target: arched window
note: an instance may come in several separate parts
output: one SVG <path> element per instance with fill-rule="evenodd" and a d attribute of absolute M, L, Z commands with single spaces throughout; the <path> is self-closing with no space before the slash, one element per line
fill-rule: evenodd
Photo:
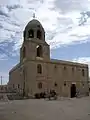
<path fill-rule="evenodd" d="M 37 57 L 42 57 L 42 47 L 43 46 L 39 45 L 36 47 L 37 51 Z"/>
<path fill-rule="evenodd" d="M 85 76 L 85 72 L 83 68 L 82 71 L 82 76 Z"/>
<path fill-rule="evenodd" d="M 42 72 L 42 68 L 41 64 L 38 64 L 37 67 L 37 73 L 41 74 Z"/>
<path fill-rule="evenodd" d="M 23 58 L 27 57 L 26 56 L 26 48 L 24 46 L 22 53 L 23 51 Z"/>
<path fill-rule="evenodd" d="M 34 31 L 32 29 L 28 31 L 28 37 L 30 38 L 34 38 Z"/>
<path fill-rule="evenodd" d="M 42 35 L 41 31 L 39 29 L 37 32 L 37 38 L 41 39 Z"/>
<path fill-rule="evenodd" d="M 42 89 L 42 83 L 40 83 L 42 82 L 38 83 L 38 88 L 41 89 Z"/>

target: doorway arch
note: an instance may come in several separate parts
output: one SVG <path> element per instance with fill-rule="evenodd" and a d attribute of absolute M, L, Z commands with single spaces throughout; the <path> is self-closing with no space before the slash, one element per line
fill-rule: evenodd
<path fill-rule="evenodd" d="M 70 88 L 71 94 L 71 98 L 76 97 L 76 84 L 71 84 L 71 90 Z"/>

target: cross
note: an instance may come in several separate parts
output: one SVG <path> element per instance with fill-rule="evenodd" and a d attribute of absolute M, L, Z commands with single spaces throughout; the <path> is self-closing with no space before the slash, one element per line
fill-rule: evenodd
<path fill-rule="evenodd" d="M 35 18 L 35 13 L 33 13 L 33 18 Z"/>

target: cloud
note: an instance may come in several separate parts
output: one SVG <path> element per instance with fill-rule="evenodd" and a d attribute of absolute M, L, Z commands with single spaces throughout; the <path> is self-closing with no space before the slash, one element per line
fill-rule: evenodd
<path fill-rule="evenodd" d="M 8 10 L 11 11 L 22 7 L 18 4 L 16 5 L 7 5 Z"/>
<path fill-rule="evenodd" d="M 88 64 L 89 68 L 89 77 L 90 75 L 90 57 L 79 57 L 81 58 L 76 58 L 72 60 L 75 62 Z"/>
<path fill-rule="evenodd" d="M 63 1 L 61 0 L 56 0 L 55 3 L 55 7 L 56 7 L 62 11 L 62 12 L 66 13 L 67 12 L 76 11 L 80 10 L 78 11 L 86 10 L 86 6 L 87 8 L 89 3 L 90 5 L 90 1 L 86 0 L 66 0 L 68 1 L 64 0 Z"/>
<path fill-rule="evenodd" d="M 1 7 L 0 5 L 0 16 L 9 17 L 8 12 L 6 7 Z"/>
<path fill-rule="evenodd" d="M 9 2 L 5 2 L 5 0 L 1 0 L 0 3 L 1 4 L 0 9 L 0 39 L 1 41 L 0 42 L 8 40 L 10 40 L 9 43 L 13 41 L 15 41 L 15 43 L 13 47 L 13 49 L 18 50 L 21 45 L 23 41 L 23 31 L 26 25 L 32 18 L 33 13 L 35 12 L 36 14 L 36 18 L 41 21 L 42 24 L 45 29 L 46 33 L 46 40 L 51 47 L 51 49 L 55 49 L 61 46 L 67 45 L 74 44 L 77 42 L 85 42 L 89 41 L 90 37 L 89 33 L 90 29 L 90 20 L 89 18 L 90 14 L 89 10 L 90 6 L 90 1 L 86 0 L 77 0 L 79 1 L 73 0 L 49 0 L 15 0 L 14 2 L 11 0 L 6 0 Z M 83 13 L 84 11 L 85 15 L 86 22 L 83 21 L 84 20 L 84 16 L 81 16 L 83 15 L 79 13 Z M 81 26 L 78 25 L 81 24 Z"/>
<path fill-rule="evenodd" d="M 4 54 L 0 54 L 0 61 L 3 60 L 7 60 L 6 57 L 6 55 Z"/>
<path fill-rule="evenodd" d="M 16 59 L 15 58 L 13 58 L 17 56 L 18 58 L 19 54 L 19 50 L 15 50 L 15 45 L 16 45 L 14 41 L 11 41 L 13 42 L 6 40 L 8 41 L 4 41 L 0 43 L 0 60 L 7 60 L 8 58 L 12 60 L 12 59 Z"/>

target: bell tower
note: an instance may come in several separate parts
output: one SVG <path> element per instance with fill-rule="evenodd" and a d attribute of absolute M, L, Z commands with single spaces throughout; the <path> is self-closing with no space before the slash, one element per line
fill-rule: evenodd
<path fill-rule="evenodd" d="M 32 20 L 27 24 L 23 33 L 23 38 L 24 40 L 22 46 L 20 50 L 20 62 L 24 61 L 28 59 L 29 60 L 39 60 L 37 59 L 42 60 L 46 60 L 46 61 L 50 60 L 50 48 L 46 41 L 45 40 L 45 33 L 44 29 L 39 21 L 35 19 Z"/>

